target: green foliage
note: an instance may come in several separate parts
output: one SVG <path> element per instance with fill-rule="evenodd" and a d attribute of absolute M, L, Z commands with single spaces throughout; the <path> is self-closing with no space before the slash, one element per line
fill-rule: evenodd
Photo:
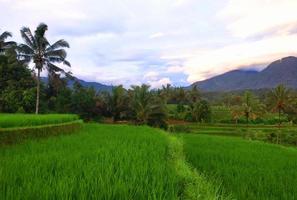
<path fill-rule="evenodd" d="M 194 103 L 193 103 L 189 106 L 187 114 L 185 119 L 188 121 L 197 122 L 210 122 L 211 118 L 211 110 L 210 106 L 207 101 L 203 100 L 202 101 L 198 101 Z"/>
<path fill-rule="evenodd" d="M 79 119 L 77 115 L 69 114 L 48 114 L 44 115 L 42 114 L 38 115 L 30 114 L 0 114 L 0 128 L 24 127 L 26 127 L 36 126 L 43 125 L 56 124 L 74 121 Z"/>
<path fill-rule="evenodd" d="M 81 120 L 77 120 L 75 121 L 63 123 L 46 125 L 36 126 L 26 127 L 16 128 L 12 128 L 0 129 L 0 145 L 8 145 L 22 142 L 25 140 L 30 139 L 45 138 L 43 137 L 55 136 L 63 134 L 71 134 L 76 132 L 80 129 L 82 125 L 82 121 Z"/>
<path fill-rule="evenodd" d="M 263 199 L 295 199 L 297 192 L 296 183 L 297 185 L 297 174 L 296 170 L 297 162 L 297 150 L 294 148 L 285 148 L 280 146 L 262 143 L 263 142 L 252 142 L 240 139 L 228 137 L 200 135 L 191 135 L 187 134 L 182 136 L 185 142 L 184 146 L 186 154 L 186 159 L 199 171 L 217 180 L 222 181 L 222 186 L 224 191 L 229 193 L 236 199 L 255 199 L 259 200 Z"/>
<path fill-rule="evenodd" d="M 80 85 L 77 83 L 75 83 L 74 86 L 71 98 L 71 112 L 76 114 L 83 118 L 83 119 L 88 120 L 92 119 L 95 115 L 96 114 L 95 111 L 96 104 L 95 97 L 95 90 L 91 88 L 84 88 Z"/>
<path fill-rule="evenodd" d="M 70 63 L 66 60 L 67 54 L 65 48 L 69 48 L 69 44 L 64 40 L 59 40 L 51 45 L 45 36 L 45 32 L 48 30 L 48 26 L 46 24 L 42 23 L 38 25 L 35 31 L 34 36 L 31 31 L 28 27 L 23 27 L 20 32 L 25 44 L 19 44 L 17 50 L 18 54 L 18 58 L 25 62 L 29 63 L 31 60 L 35 65 L 36 70 L 37 68 L 37 83 L 36 106 L 35 111 L 37 115 L 39 112 L 40 80 L 40 72 L 46 68 L 50 77 L 56 76 L 56 73 L 62 73 L 67 76 L 71 74 L 65 70 L 54 64 L 61 63 L 65 65 L 70 67 Z"/>
<path fill-rule="evenodd" d="M 108 112 L 110 112 L 114 122 L 115 122 L 123 118 L 126 114 L 128 105 L 127 98 L 128 98 L 126 90 L 124 89 L 122 85 L 121 85 L 113 88 L 111 93 L 105 93 L 105 99 L 107 107 Z"/>
<path fill-rule="evenodd" d="M 152 94 L 149 90 L 149 88 L 150 86 L 144 84 L 140 86 L 132 86 L 132 90 L 130 90 L 131 94 L 131 108 L 133 113 L 134 119 L 135 120 L 137 124 L 143 124 L 147 123 L 152 107 L 152 98 L 153 98 Z"/>
<path fill-rule="evenodd" d="M 153 99 L 150 112 L 149 111 L 148 121 L 148 125 L 151 126 L 165 129 L 165 131 L 168 127 L 168 125 L 166 121 L 167 119 L 167 108 L 163 101 L 159 98 L 157 98 L 157 97 Z"/>
<path fill-rule="evenodd" d="M 20 62 L 16 59 L 16 55 L 14 49 L 10 48 L 12 49 L 7 50 L 5 55 L 0 56 L 0 112 L 7 112 L 12 113 L 21 111 L 28 112 L 32 112 L 34 109 L 35 90 L 34 88 L 35 82 L 31 74 L 31 72 L 26 65 Z"/>

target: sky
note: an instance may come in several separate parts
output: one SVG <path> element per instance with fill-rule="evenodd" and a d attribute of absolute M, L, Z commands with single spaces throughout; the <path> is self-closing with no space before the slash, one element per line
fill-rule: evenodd
<path fill-rule="evenodd" d="M 87 81 L 94 81 L 110 85 L 122 84 L 126 87 L 142 83 L 149 84 L 154 88 L 158 88 L 168 83 L 175 86 L 186 86 L 198 81 L 235 69 L 250 69 L 261 70 L 271 62 L 284 57 L 297 55 L 297 0 L 158 0 L 0 0 L 1 10 L 0 31 L 9 31 L 13 33 L 12 39 L 20 43 L 22 42 L 19 31 L 24 26 L 29 27 L 33 31 L 41 21 L 48 25 L 47 39 L 52 43 L 60 39 L 66 39 L 70 44 L 67 60 L 71 62 L 71 72 L 77 77 Z"/>

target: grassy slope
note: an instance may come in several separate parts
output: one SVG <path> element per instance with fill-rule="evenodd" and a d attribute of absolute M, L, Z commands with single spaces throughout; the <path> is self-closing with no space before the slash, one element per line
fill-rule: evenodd
<path fill-rule="evenodd" d="M 221 180 L 226 191 L 233 194 L 236 199 L 296 199 L 297 197 L 297 149 L 293 148 L 289 148 L 258 142 L 252 142 L 243 140 L 238 138 L 201 135 L 188 135 L 183 135 L 185 144 L 184 148 L 186 153 L 187 159 L 191 164 L 199 170 L 217 178 Z"/>
<path fill-rule="evenodd" d="M 192 172 L 184 161 L 177 140 L 161 131 L 146 127 L 117 126 L 89 124 L 84 126 L 79 134 L 68 136 L 53 137 L 47 140 L 35 141 L 28 141 L 23 144 L 0 149 L 0 199 L 48 199 L 52 198 L 59 199 L 168 199 L 172 200 L 180 197 L 204 199 L 216 199 L 215 188 L 202 177 Z"/>
<path fill-rule="evenodd" d="M 1 114 L 0 112 L 0 128 L 24 127 L 34 126 L 50 124 L 56 124 L 68 122 L 76 120 L 78 120 L 78 116 L 77 115 L 69 114 L 47 114 L 43 115 L 41 114 L 37 115 L 33 114 Z"/>

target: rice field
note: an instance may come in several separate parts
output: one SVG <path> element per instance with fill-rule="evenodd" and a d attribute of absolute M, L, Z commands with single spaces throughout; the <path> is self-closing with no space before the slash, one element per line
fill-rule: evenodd
<path fill-rule="evenodd" d="M 0 114 L 0 128 L 8 128 L 23 127 L 27 127 L 43 125 L 54 124 L 64 123 L 74 121 L 79 119 L 80 118 L 76 115 L 70 114 L 41 114 L 37 115 L 33 114 Z"/>
<path fill-rule="evenodd" d="M 297 148 L 286 147 L 254 141 L 249 141 L 239 138 L 209 135 L 191 134 L 183 134 L 181 136 L 185 143 L 184 148 L 187 161 L 200 172 L 207 174 L 209 178 L 214 179 L 222 183 L 222 187 L 224 191 L 232 195 L 233 198 L 243 200 L 279 199 L 288 200 L 297 199 Z"/>
<path fill-rule="evenodd" d="M 182 150 L 177 140 L 160 130 L 147 127 L 136 127 L 124 125 L 108 125 L 86 124 L 78 134 L 52 137 L 44 140 L 31 140 L 22 144 L 0 148 L 0 199 L 168 199 L 173 200 L 192 196 L 198 193 L 199 199 L 216 199 L 215 188 L 199 175 L 191 172 L 183 159 Z"/>

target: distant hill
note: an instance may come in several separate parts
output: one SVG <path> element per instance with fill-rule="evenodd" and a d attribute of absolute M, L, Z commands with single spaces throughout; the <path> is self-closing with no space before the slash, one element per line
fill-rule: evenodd
<path fill-rule="evenodd" d="M 234 70 L 211 78 L 206 80 L 193 83 L 190 87 L 197 85 L 201 90 L 206 91 L 219 91 L 217 92 L 226 91 L 232 91 L 250 89 L 254 90 L 261 89 L 266 89 L 273 88 L 280 84 L 284 84 L 288 87 L 296 89 L 297 87 L 297 58 L 292 56 L 281 59 L 273 62 L 260 72 L 254 71 Z"/>
<path fill-rule="evenodd" d="M 88 88 L 92 87 L 97 91 L 111 91 L 113 87 L 114 86 L 109 85 L 105 85 L 100 83 L 94 82 L 89 82 L 79 79 L 76 78 L 76 82 L 77 81 L 84 87 Z M 69 80 L 68 82 L 68 86 L 72 88 L 75 81 L 73 80 Z M 48 82 L 48 78 L 46 77 L 41 77 L 41 80 L 46 83 Z"/>

